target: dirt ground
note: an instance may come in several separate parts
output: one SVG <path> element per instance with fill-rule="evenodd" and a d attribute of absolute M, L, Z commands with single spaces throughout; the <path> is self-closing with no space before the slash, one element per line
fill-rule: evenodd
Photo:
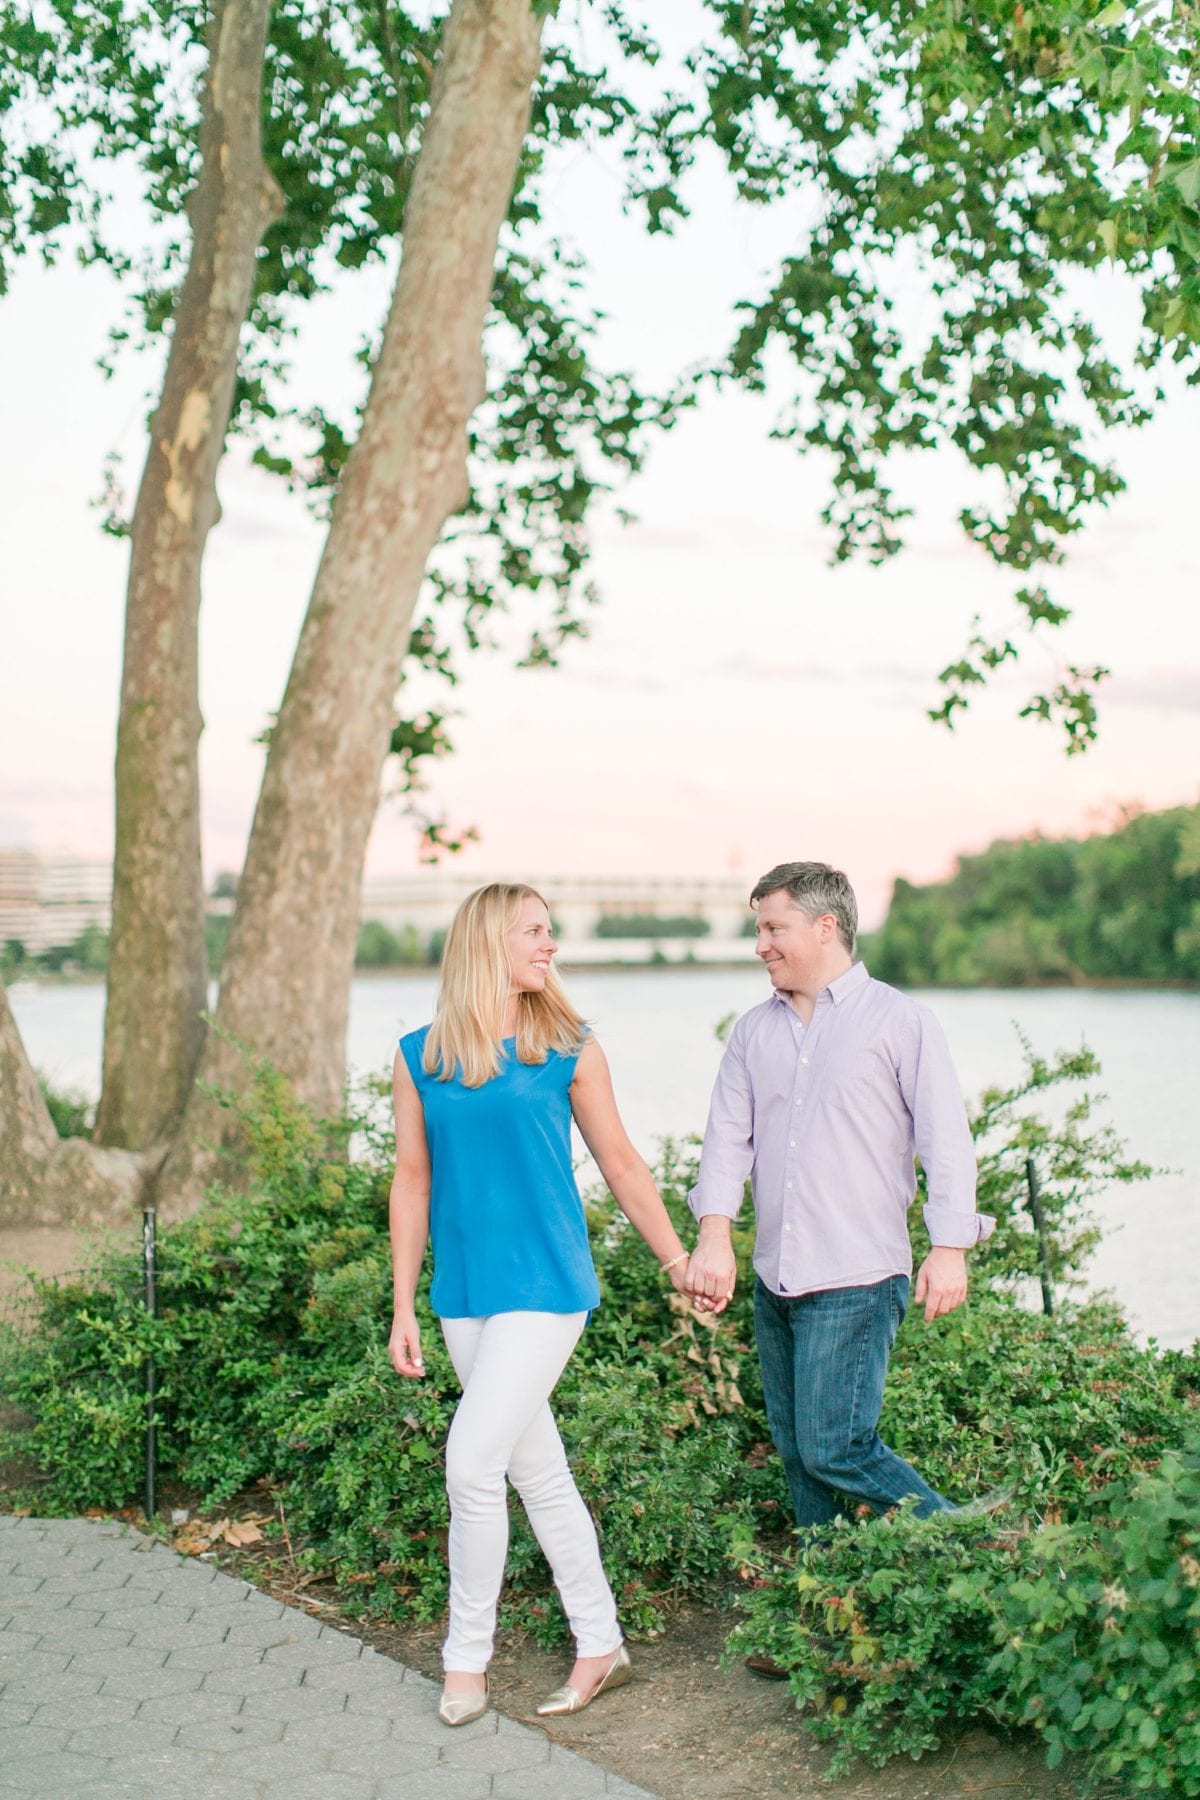
<path fill-rule="evenodd" d="M 976 1727 L 933 1756 L 860 1771 L 832 1785 L 823 1778 L 830 1756 L 809 1737 L 784 1683 L 755 1676 L 739 1665 L 724 1671 L 717 1664 L 733 1616 L 707 1608 L 680 1608 L 659 1638 L 630 1645 L 636 1675 L 630 1684 L 573 1719 L 541 1720 L 534 1713 L 537 1702 L 565 1679 L 569 1663 L 567 1652 L 548 1653 L 520 1638 L 501 1636 L 491 1673 L 496 1704 L 504 1714 L 544 1731 L 556 1742 L 592 1758 L 666 1800 L 860 1800 L 964 1800 L 976 1796 L 1002 1796 L 1004 1800 L 1075 1800 L 1084 1790 L 1078 1772 L 1046 1770 L 1042 1748 L 1030 1737 L 1006 1738 Z M 86 1239 L 75 1230 L 39 1229 L 0 1230 L 0 1314 L 19 1300 L 20 1278 L 2 1267 L 7 1261 L 32 1266 L 47 1274 L 77 1269 L 86 1261 Z M 316 1610 L 326 1622 L 340 1624 L 336 1590 L 313 1584 L 294 1592 L 285 1570 L 259 1550 L 222 1549 L 218 1559 L 288 1602 Z M 440 1631 L 355 1620 L 345 1623 L 354 1634 L 432 1678 L 438 1675 Z"/>

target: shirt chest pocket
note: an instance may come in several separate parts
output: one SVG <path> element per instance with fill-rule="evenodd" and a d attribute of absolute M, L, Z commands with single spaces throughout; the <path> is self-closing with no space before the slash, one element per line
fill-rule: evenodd
<path fill-rule="evenodd" d="M 878 1052 L 861 1050 L 838 1056 L 827 1068 L 822 1093 L 823 1099 L 833 1107 L 856 1112 L 877 1102 L 885 1091 L 884 1084 L 885 1064 Z"/>

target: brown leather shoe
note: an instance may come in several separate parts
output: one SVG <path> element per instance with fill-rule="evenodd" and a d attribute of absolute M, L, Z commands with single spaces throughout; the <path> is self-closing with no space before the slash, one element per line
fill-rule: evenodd
<path fill-rule="evenodd" d="M 788 1680 L 789 1671 L 765 1656 L 752 1655 L 744 1658 L 744 1666 L 754 1674 L 770 1679 Z"/>

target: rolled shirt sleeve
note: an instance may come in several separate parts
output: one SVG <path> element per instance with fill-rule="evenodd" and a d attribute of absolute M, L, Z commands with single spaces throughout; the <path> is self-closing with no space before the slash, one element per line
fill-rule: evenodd
<path fill-rule="evenodd" d="M 992 1235 L 996 1219 L 976 1209 L 976 1158 L 963 1099 L 945 1035 L 935 1016 L 922 1005 L 913 1010 L 898 1074 L 903 1097 L 913 1120 L 913 1142 L 926 1176 L 927 1200 L 922 1213 L 931 1242 L 934 1246 L 966 1249 Z"/>
<path fill-rule="evenodd" d="M 751 1082 L 744 1055 L 743 1021 L 739 1021 L 732 1033 L 719 1068 L 712 1095 L 702 1149 L 699 1177 L 687 1200 L 696 1219 L 716 1213 L 736 1220 L 741 1210 L 746 1183 L 754 1164 L 753 1128 L 754 1110 Z"/>

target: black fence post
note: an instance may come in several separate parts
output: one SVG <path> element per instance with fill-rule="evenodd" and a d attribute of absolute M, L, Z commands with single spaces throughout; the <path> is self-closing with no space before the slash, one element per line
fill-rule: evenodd
<path fill-rule="evenodd" d="M 1026 1170 L 1029 1210 L 1032 1216 L 1038 1239 L 1043 1312 L 1047 1317 L 1053 1313 L 1053 1300 L 1050 1279 L 1049 1250 L 1044 1217 L 1041 1206 L 1040 1189 L 1034 1159 L 1029 1155 L 1026 1159 Z"/>
<path fill-rule="evenodd" d="M 155 1417 L 156 1371 L 154 1359 L 152 1355 L 146 1358 L 144 1368 L 145 1392 L 144 1465 L 144 1509 L 147 1520 L 152 1519 L 156 1508 L 155 1488 L 156 1468 L 156 1421 Z M 144 1303 L 147 1314 L 152 1318 L 156 1316 L 156 1216 L 154 1207 L 143 1210 L 143 1257 Z"/>

